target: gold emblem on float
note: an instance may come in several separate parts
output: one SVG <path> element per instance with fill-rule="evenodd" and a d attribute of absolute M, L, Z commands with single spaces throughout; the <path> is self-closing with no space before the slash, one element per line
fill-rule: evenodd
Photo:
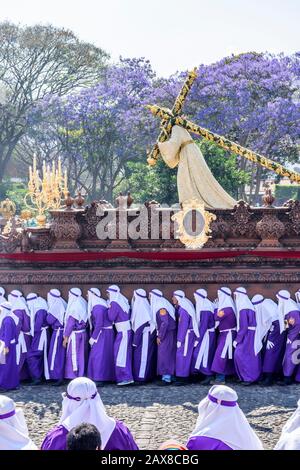
<path fill-rule="evenodd" d="M 204 204 L 194 198 L 182 203 L 182 210 L 172 216 L 172 220 L 177 224 L 176 230 L 176 234 L 180 241 L 189 249 L 201 249 L 211 236 L 211 232 L 210 225 L 212 221 L 216 219 L 217 216 L 204 209 Z"/>

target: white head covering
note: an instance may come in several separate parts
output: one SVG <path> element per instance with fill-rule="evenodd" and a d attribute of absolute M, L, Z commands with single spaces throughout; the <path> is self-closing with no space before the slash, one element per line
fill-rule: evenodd
<path fill-rule="evenodd" d="M 30 315 L 26 301 L 22 293 L 18 290 L 13 290 L 8 296 L 8 301 L 11 303 L 13 312 L 14 311 L 17 310 L 24 310 L 29 317 Z"/>
<path fill-rule="evenodd" d="M 300 399 L 297 403 L 297 408 L 293 414 L 288 420 L 284 426 L 280 437 L 277 443 L 274 448 L 276 450 L 300 450 Z"/>
<path fill-rule="evenodd" d="M 87 302 L 82 296 L 82 291 L 78 288 L 73 288 L 69 290 L 69 295 L 67 307 L 66 311 L 65 322 L 67 322 L 68 317 L 70 315 L 78 321 L 87 322 L 88 318 Z"/>
<path fill-rule="evenodd" d="M 38 311 L 44 309 L 47 313 L 48 309 L 48 306 L 46 301 L 35 293 L 29 293 L 26 297 L 26 299 L 28 307 L 30 314 L 30 332 L 33 337 L 34 335 L 34 328 L 35 316 Z"/>
<path fill-rule="evenodd" d="M 115 428 L 116 422 L 115 420 L 107 415 L 104 405 L 97 390 L 97 388 L 94 382 L 88 378 L 84 377 L 79 377 L 71 381 L 67 388 L 67 393 L 63 394 L 62 413 L 59 424 L 64 426 L 69 431 L 74 427 L 84 422 L 95 425 L 100 432 L 102 444 L 102 449 L 105 447 L 111 435 Z"/>
<path fill-rule="evenodd" d="M 175 313 L 175 309 L 173 305 L 164 297 L 162 292 L 158 289 L 152 289 L 149 295 L 152 317 L 156 325 L 156 313 L 161 309 L 165 309 L 173 319 L 175 322 L 176 320 Z"/>
<path fill-rule="evenodd" d="M 2 301 L 0 305 L 0 328 L 5 317 L 10 316 L 14 319 L 15 323 L 17 324 L 18 317 L 12 313 L 12 307 L 10 303 L 6 301 Z"/>
<path fill-rule="evenodd" d="M 291 296 L 288 290 L 280 290 L 276 295 L 276 296 L 278 300 L 278 308 L 279 318 L 281 317 L 284 319 L 286 315 L 292 311 L 299 311 L 299 309 L 295 301 L 291 299 Z"/>
<path fill-rule="evenodd" d="M 99 289 L 94 287 L 88 289 L 88 316 L 90 327 L 92 327 L 91 320 L 91 314 L 93 309 L 96 305 L 100 305 L 106 308 L 108 307 L 107 302 L 106 300 L 101 297 L 101 293 Z"/>
<path fill-rule="evenodd" d="M 254 308 L 247 294 L 247 290 L 243 287 L 239 287 L 235 290 L 234 295 L 235 302 L 236 308 L 237 327 L 237 331 L 239 330 L 240 326 L 239 322 L 240 316 L 240 311 L 244 309 L 249 309 L 253 311 L 254 311 Z"/>
<path fill-rule="evenodd" d="M 231 307 L 236 314 L 235 304 L 231 296 L 231 289 L 227 287 L 221 287 L 218 291 L 218 309 L 219 311 L 224 309 L 225 308 Z"/>
<path fill-rule="evenodd" d="M 299 309 L 300 307 L 300 288 L 295 294 L 296 302 L 298 306 Z"/>
<path fill-rule="evenodd" d="M 64 325 L 65 313 L 67 308 L 67 304 L 65 301 L 61 296 L 61 292 L 57 289 L 52 289 L 48 292 L 47 296 L 48 308 L 48 313 L 58 320 L 61 325 Z"/>
<path fill-rule="evenodd" d="M 185 293 L 181 290 L 177 290 L 173 292 L 173 294 L 178 301 L 178 305 L 185 310 L 186 310 L 192 319 L 193 329 L 194 333 L 198 338 L 199 336 L 199 330 L 196 316 L 196 312 L 193 304 L 190 300 L 185 297 Z"/>
<path fill-rule="evenodd" d="M 10 398 L 0 394 L 0 450 L 37 450 L 37 448 L 28 435 L 28 430 L 22 409 L 16 408 L 14 401 Z"/>
<path fill-rule="evenodd" d="M 228 386 L 220 385 L 216 385 L 210 388 L 207 396 L 199 403 L 198 410 L 199 415 L 197 421 L 196 426 L 191 435 L 191 436 L 204 436 L 220 440 L 234 450 L 263 450 L 263 445 L 249 424 L 244 414 L 237 403 L 238 397 L 235 391 Z"/>
<path fill-rule="evenodd" d="M 152 319 L 151 308 L 150 304 L 147 298 L 147 292 L 143 289 L 138 289 L 134 291 L 132 302 L 132 306 L 131 321 L 133 331 L 136 332 L 140 326 L 147 322 L 150 322 L 151 334 L 155 328 L 155 324 Z"/>
<path fill-rule="evenodd" d="M 198 326 L 200 326 L 201 318 L 201 312 L 204 311 L 208 311 L 212 312 L 213 315 L 214 311 L 214 307 L 215 308 L 213 304 L 207 297 L 207 291 L 204 289 L 197 289 L 194 294 L 195 301 L 196 305 L 196 315 Z"/>
<path fill-rule="evenodd" d="M 4 302 L 7 300 L 5 296 L 5 290 L 4 288 L 0 286 L 0 305 L 3 301 Z"/>
<path fill-rule="evenodd" d="M 128 300 L 122 293 L 121 295 L 120 288 L 116 285 L 112 285 L 108 287 L 107 291 L 109 294 L 109 301 L 111 302 L 113 301 L 117 303 L 122 309 L 124 311 L 129 314 L 130 306 Z"/>
<path fill-rule="evenodd" d="M 277 306 L 275 302 L 273 307 L 262 295 L 258 294 L 252 298 L 252 304 L 255 310 L 256 318 L 256 325 L 257 323 L 255 334 L 254 350 L 256 355 L 261 351 L 263 344 L 263 339 L 268 332 L 272 324 L 274 317 L 274 305 L 275 307 L 275 316 L 276 314 Z"/>

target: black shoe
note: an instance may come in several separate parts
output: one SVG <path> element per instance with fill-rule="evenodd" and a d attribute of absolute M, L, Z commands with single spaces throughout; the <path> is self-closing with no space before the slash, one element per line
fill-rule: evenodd
<path fill-rule="evenodd" d="M 267 387 L 272 385 L 273 383 L 273 378 L 269 376 L 268 376 L 260 382 L 258 383 L 263 387 Z"/>
<path fill-rule="evenodd" d="M 205 379 L 200 382 L 200 385 L 205 385 L 203 386 L 210 385 L 211 381 L 213 378 L 213 376 L 207 376 Z"/>
<path fill-rule="evenodd" d="M 159 386 L 169 386 L 173 383 L 171 381 L 169 382 L 163 380 L 159 382 L 156 384 Z"/>
<path fill-rule="evenodd" d="M 97 387 L 104 387 L 105 386 L 105 382 L 101 381 L 96 381 L 95 383 Z"/>
<path fill-rule="evenodd" d="M 243 381 L 242 380 L 241 385 L 246 386 L 251 386 L 252 384 L 252 382 Z"/>
<path fill-rule="evenodd" d="M 53 383 L 50 385 L 55 386 L 60 386 L 64 385 L 64 381 L 62 378 L 61 380 L 57 380 Z"/>
<path fill-rule="evenodd" d="M 287 385 L 291 385 L 293 384 L 293 380 L 292 377 L 284 377 L 283 382 L 280 382 L 279 385 L 283 386 Z"/>
<path fill-rule="evenodd" d="M 174 384 L 176 386 L 183 386 L 187 385 L 187 382 L 181 381 L 175 381 Z"/>
<path fill-rule="evenodd" d="M 42 384 L 42 380 L 40 379 L 35 379 L 29 384 L 32 386 L 37 386 Z"/>

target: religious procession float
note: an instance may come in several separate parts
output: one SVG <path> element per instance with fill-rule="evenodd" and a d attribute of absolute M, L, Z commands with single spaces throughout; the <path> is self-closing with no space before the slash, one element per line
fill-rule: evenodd
<path fill-rule="evenodd" d="M 41 296 L 57 285 L 65 295 L 73 285 L 85 288 L 96 285 L 105 287 L 112 284 L 120 285 L 127 296 L 139 286 L 147 289 L 160 288 L 168 295 L 177 288 L 185 289 L 187 296 L 200 286 L 207 287 L 209 296 L 215 294 L 217 287 L 224 285 L 234 288 L 243 284 L 250 294 L 259 292 L 271 298 L 281 288 L 297 291 L 300 281 L 300 200 L 289 200 L 280 207 L 275 206 L 276 200 L 268 187 L 259 207 L 252 207 L 244 201 L 236 201 L 221 187 L 210 171 L 199 148 L 189 134 L 195 134 L 270 170 L 294 182 L 300 182 L 300 175 L 267 158 L 241 146 L 190 121 L 182 114 L 183 104 L 196 78 L 195 70 L 189 73 L 171 110 L 154 105 L 148 105 L 149 111 L 161 120 L 157 142 L 148 154 L 148 165 L 155 165 L 160 156 L 171 169 L 177 166 L 178 205 L 166 208 L 158 201 L 147 201 L 140 205 L 129 195 L 119 195 L 114 206 L 103 200 L 94 201 L 87 205 L 81 193 L 73 198 L 68 191 L 68 179 L 60 161 L 50 167 L 44 164 L 40 175 L 35 157 L 29 171 L 28 191 L 25 200 L 27 209 L 16 215 L 14 201 L 6 200 L 1 203 L 0 268 L 0 282 L 8 291 L 22 285 L 24 293 L 38 290 Z M 31 223 L 34 214 L 35 224 Z"/>

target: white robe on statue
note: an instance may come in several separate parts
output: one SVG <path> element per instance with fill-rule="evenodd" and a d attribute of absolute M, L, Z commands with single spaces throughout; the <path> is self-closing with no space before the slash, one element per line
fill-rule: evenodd
<path fill-rule="evenodd" d="M 175 168 L 178 164 L 177 182 L 179 201 L 181 203 L 194 198 L 203 203 L 206 208 L 232 209 L 236 202 L 221 186 L 213 176 L 199 148 L 193 141 L 188 131 L 179 126 L 175 125 L 172 129 L 171 137 L 168 141 L 158 143 L 160 152 L 165 162 L 171 168 Z"/>

